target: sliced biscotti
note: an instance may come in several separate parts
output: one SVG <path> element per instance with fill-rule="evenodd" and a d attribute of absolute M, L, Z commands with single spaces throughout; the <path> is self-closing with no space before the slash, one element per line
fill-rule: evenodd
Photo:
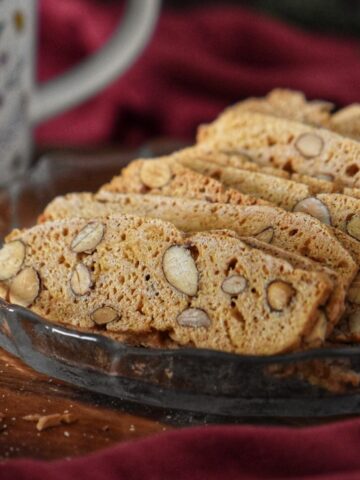
<path fill-rule="evenodd" d="M 325 303 L 332 289 L 332 282 L 325 274 L 295 268 L 287 262 L 264 253 L 247 245 L 230 232 L 209 232 L 185 235 L 170 224 L 161 220 L 127 216 L 120 216 L 92 221 L 76 218 L 42 224 L 28 230 L 12 232 L 0 254 L 1 271 L 7 270 L 6 278 L 1 278 L 10 301 L 26 306 L 54 322 L 65 322 L 73 327 L 90 328 L 96 327 L 105 334 L 109 332 L 148 334 L 155 330 L 163 332 L 180 345 L 214 349 L 245 354 L 272 354 L 304 347 L 321 315 L 319 308 Z"/>
<path fill-rule="evenodd" d="M 272 115 L 320 127 L 324 127 L 332 130 L 344 136 L 351 137 L 359 141 L 360 137 L 360 104 L 352 104 L 332 114 L 334 107 L 332 103 L 326 101 L 318 100 L 309 101 L 302 92 L 285 89 L 274 89 L 265 98 L 250 98 L 236 104 L 228 108 L 237 111 L 242 111 L 246 110 L 261 113 Z"/>
<path fill-rule="evenodd" d="M 345 136 L 351 137 L 359 141 L 360 141 L 360 104 L 352 104 L 340 110 L 331 116 L 329 123 L 329 128 Z"/>
<path fill-rule="evenodd" d="M 299 122 L 306 123 L 316 126 L 328 126 L 330 121 L 331 112 L 335 106 L 331 103 L 326 101 L 318 100 L 308 101 L 303 93 L 299 91 L 278 88 L 271 91 L 264 98 L 249 98 L 234 105 L 228 108 L 234 111 L 243 111 L 247 110 L 277 116 L 294 120 Z"/>
<path fill-rule="evenodd" d="M 219 182 L 182 166 L 171 156 L 145 160 L 140 159 L 131 163 L 121 171 L 121 175 L 114 177 L 111 182 L 101 187 L 101 191 L 106 191 L 114 193 L 128 193 L 157 194 L 177 196 L 224 203 L 231 203 L 242 205 L 267 204 L 268 202 L 245 195 L 233 189 L 228 189 Z"/>
<path fill-rule="evenodd" d="M 230 111 L 223 113 L 213 124 L 199 128 L 198 141 L 218 150 L 233 152 L 237 149 L 244 150 L 259 164 L 272 166 L 311 176 L 324 175 L 331 175 L 334 180 L 344 186 L 355 187 L 360 187 L 360 143 L 325 129 L 316 128 L 297 122 L 258 113 L 244 111 L 236 113 Z"/>
<path fill-rule="evenodd" d="M 201 144 L 201 145 L 184 149 L 174 153 L 172 157 L 184 166 L 195 171 L 201 172 L 201 165 L 208 164 L 215 164 L 224 167 L 230 167 L 253 172 L 265 173 L 269 175 L 282 178 L 286 178 L 293 181 L 307 185 L 314 191 L 326 193 L 337 192 L 342 191 L 342 188 L 334 182 L 331 176 L 327 175 L 319 175 L 317 178 L 290 172 L 269 166 L 256 164 L 250 156 L 243 151 L 239 152 L 225 152 L 218 151 Z"/>
<path fill-rule="evenodd" d="M 180 229 L 187 232 L 228 228 L 233 230 L 242 236 L 252 236 L 288 251 L 304 255 L 335 271 L 338 276 L 337 282 L 326 309 L 330 325 L 335 324 L 343 312 L 345 292 L 357 271 L 356 263 L 348 252 L 336 239 L 332 231 L 311 217 L 300 214 L 290 214 L 282 210 L 268 207 L 264 209 L 241 207 L 233 205 L 217 204 L 183 198 L 175 198 L 160 196 L 149 196 L 129 194 L 113 194 L 106 192 L 100 192 L 95 199 L 89 194 L 75 194 L 59 197 L 50 203 L 39 220 L 43 222 L 77 215 L 89 218 L 99 217 L 121 213 L 128 213 L 162 219 L 173 223 Z"/>

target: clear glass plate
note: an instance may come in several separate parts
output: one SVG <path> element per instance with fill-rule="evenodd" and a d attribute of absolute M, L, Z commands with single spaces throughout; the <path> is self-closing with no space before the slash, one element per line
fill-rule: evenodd
<path fill-rule="evenodd" d="M 19 357 L 27 364 L 38 371 L 92 391 L 149 406 L 231 417 L 325 417 L 360 413 L 360 346 L 334 347 L 270 357 L 250 357 L 198 349 L 161 350 L 127 346 L 98 334 L 78 332 L 48 322 L 26 309 L 0 301 L 0 346 Z M 31 225 L 49 201 L 55 196 L 71 191 L 94 190 L 114 175 L 132 156 L 119 157 L 119 155 L 95 156 L 58 155 L 44 157 L 27 176 L 3 191 L 0 197 L 1 236 L 14 227 Z M 334 390 L 330 370 L 343 372 L 341 388 Z M 313 384 L 327 377 L 327 389 Z"/>

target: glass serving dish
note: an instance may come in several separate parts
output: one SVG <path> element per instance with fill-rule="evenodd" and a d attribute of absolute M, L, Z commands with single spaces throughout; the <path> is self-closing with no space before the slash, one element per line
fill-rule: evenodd
<path fill-rule="evenodd" d="M 321 417 L 360 414 L 360 346 L 337 346 L 315 350 L 268 357 L 256 357 L 236 355 L 201 349 L 185 349 L 163 350 L 128 346 L 98 334 L 79 332 L 49 322 L 26 309 L 0 301 L 0 347 L 17 356 L 37 371 L 92 391 L 149 406 L 230 417 Z M 93 155 L 59 154 L 45 156 L 24 179 L 20 179 L 0 194 L 0 235 L 4 235 L 15 227 L 32 225 L 45 206 L 54 196 L 73 191 L 95 190 L 120 170 L 134 155 Z M 332 378 L 334 372 L 342 377 L 340 388 Z"/>

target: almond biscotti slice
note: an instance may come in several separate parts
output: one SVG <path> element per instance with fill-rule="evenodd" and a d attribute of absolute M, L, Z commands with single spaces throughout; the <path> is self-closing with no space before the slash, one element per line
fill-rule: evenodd
<path fill-rule="evenodd" d="M 199 128 L 198 143 L 204 143 L 217 150 L 233 152 L 237 149 L 244 150 L 259 164 L 272 166 L 311 176 L 324 175 L 331 175 L 334 180 L 343 186 L 360 187 L 360 143 L 325 129 L 316 128 L 297 122 L 262 114 L 251 112 L 238 112 L 226 111 L 212 124 Z"/>
<path fill-rule="evenodd" d="M 221 183 L 216 180 L 209 178 L 187 168 L 176 162 L 172 156 L 155 159 L 145 160 L 141 159 L 134 161 L 121 171 L 121 175 L 114 177 L 111 182 L 101 187 L 101 190 L 116 193 L 127 193 L 158 194 L 192 198 L 216 202 L 227 203 L 232 203 L 240 205 L 268 204 L 268 202 L 245 195 L 233 189 L 227 189 Z"/>
<path fill-rule="evenodd" d="M 325 127 L 345 136 L 360 140 L 360 104 L 352 104 L 332 114 L 334 107 L 332 103 L 320 100 L 309 101 L 302 92 L 285 89 L 273 89 L 265 98 L 249 98 L 228 108 L 237 111 L 245 111 L 245 110 L 272 115 L 320 127 Z"/>
<path fill-rule="evenodd" d="M 228 228 L 243 236 L 252 236 L 288 251 L 304 255 L 335 271 L 339 276 L 326 310 L 330 327 L 337 322 L 343 312 L 345 293 L 357 271 L 357 266 L 350 254 L 337 240 L 331 230 L 310 217 L 300 214 L 290 214 L 282 210 L 268 207 L 263 209 L 240 207 L 232 205 L 210 203 L 183 198 L 126 194 L 112 194 L 108 192 L 100 192 L 96 198 L 90 194 L 72 194 L 65 197 L 59 197 L 49 204 L 40 219 L 42 222 L 71 217 L 75 215 L 91 218 L 122 213 L 127 213 L 161 219 L 172 222 L 180 229 L 187 232 Z"/>
<path fill-rule="evenodd" d="M 30 308 L 51 321 L 65 323 L 76 328 L 98 328 L 100 332 L 130 333 L 143 335 L 155 331 L 164 332 L 179 345 L 213 349 L 246 354 L 268 355 L 305 347 L 321 315 L 320 308 L 326 301 L 332 289 L 332 282 L 325 274 L 295 268 L 287 262 L 250 247 L 230 232 L 207 232 L 185 235 L 168 222 L 125 215 L 94 220 L 75 218 L 42 224 L 27 230 L 12 232 L 0 253 L 1 281 L 7 290 L 6 296 L 10 301 Z"/>
<path fill-rule="evenodd" d="M 323 174 L 316 177 L 312 177 L 295 173 L 288 172 L 280 169 L 265 165 L 260 165 L 254 162 L 248 154 L 243 151 L 239 152 L 225 152 L 218 151 L 201 144 L 199 146 L 191 147 L 175 152 L 171 157 L 187 168 L 201 172 L 199 166 L 205 163 L 216 164 L 225 167 L 230 167 L 253 172 L 265 173 L 272 176 L 289 179 L 309 186 L 313 191 L 326 193 L 341 192 L 342 188 L 334 182 L 332 176 Z"/>
<path fill-rule="evenodd" d="M 271 91 L 264 98 L 249 98 L 234 105 L 228 108 L 237 111 L 245 111 L 245 110 L 272 115 L 297 121 L 320 127 L 329 125 L 331 116 L 331 112 L 334 108 L 333 104 L 327 101 L 317 100 L 309 101 L 302 92 L 288 89 L 277 88 Z"/>

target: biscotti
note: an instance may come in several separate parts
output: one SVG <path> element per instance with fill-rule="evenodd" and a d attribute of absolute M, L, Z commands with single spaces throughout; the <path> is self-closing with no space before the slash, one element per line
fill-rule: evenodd
<path fill-rule="evenodd" d="M 268 115 L 244 111 L 234 114 L 231 110 L 222 114 L 215 122 L 199 129 L 198 140 L 217 150 L 234 152 L 238 149 L 246 152 L 259 164 L 272 166 L 311 176 L 328 175 L 343 186 L 360 187 L 360 143 L 325 129 L 316 128 L 300 123 Z"/>
<path fill-rule="evenodd" d="M 326 101 L 318 100 L 309 101 L 302 92 L 286 89 L 282 89 L 278 88 L 271 91 L 264 98 L 249 98 L 234 105 L 228 108 L 228 110 L 239 111 L 245 111 L 245 110 L 272 115 L 297 121 L 320 127 L 329 125 L 332 111 L 335 106 L 331 103 Z"/>
<path fill-rule="evenodd" d="M 178 163 L 170 156 L 157 159 L 145 160 L 141 159 L 134 161 L 122 171 L 120 175 L 114 177 L 111 182 L 101 187 L 101 190 L 116 193 L 125 193 L 158 194 L 192 198 L 197 199 L 223 203 L 231 203 L 242 205 L 267 204 L 268 202 L 245 195 L 233 189 L 228 189 L 219 182 L 215 180 L 202 175 L 185 167 Z"/>
<path fill-rule="evenodd" d="M 272 354 L 305 347 L 321 316 L 320 307 L 325 303 L 332 289 L 332 282 L 325 274 L 298 269 L 286 262 L 248 246 L 231 232 L 210 232 L 185 235 L 170 224 L 159 220 L 128 216 L 121 216 L 92 221 L 76 218 L 42 224 L 27 230 L 12 232 L 0 253 L 1 281 L 7 288 L 7 297 L 11 302 L 26 306 L 53 322 L 64 322 L 76 328 L 91 329 L 96 326 L 103 333 L 111 332 L 148 334 L 155 330 L 167 335 L 178 344 L 246 354 Z"/>
<path fill-rule="evenodd" d="M 352 104 L 332 114 L 334 107 L 332 103 L 321 100 L 315 100 L 309 101 L 302 92 L 285 89 L 273 89 L 265 98 L 250 98 L 236 104 L 229 108 L 236 112 L 246 110 L 275 116 L 330 129 L 344 136 L 352 137 L 358 141 L 360 138 L 360 104 Z"/>
<path fill-rule="evenodd" d="M 260 165 L 254 162 L 248 154 L 243 151 L 239 152 L 228 152 L 226 153 L 209 148 L 201 144 L 199 146 L 187 148 L 174 153 L 172 158 L 186 167 L 196 171 L 201 172 L 201 164 L 215 164 L 224 167 L 232 167 L 238 169 L 254 172 L 264 173 L 275 177 L 285 178 L 300 183 L 307 185 L 314 191 L 326 193 L 341 192 L 342 188 L 334 182 L 331 176 L 327 175 L 321 175 L 316 178 L 307 175 L 290 172 L 269 166 L 265 165 Z"/>
<path fill-rule="evenodd" d="M 182 230 L 190 232 L 194 231 L 230 228 L 242 236 L 252 236 L 288 251 L 304 255 L 337 272 L 338 277 L 334 291 L 330 299 L 326 310 L 330 324 L 335 324 L 343 313 L 345 292 L 357 272 L 357 266 L 350 254 L 336 239 L 332 231 L 325 226 L 308 216 L 300 214 L 290 214 L 282 210 L 268 207 L 260 210 L 256 207 L 242 207 L 204 202 L 195 200 L 155 196 L 148 196 L 129 194 L 111 194 L 107 192 L 99 192 L 97 199 L 88 194 L 75 194 L 59 197 L 49 204 L 41 217 L 40 221 L 46 221 L 70 217 L 77 215 L 89 218 L 99 217 L 121 213 L 128 213 L 162 219 L 173 223 Z"/>

